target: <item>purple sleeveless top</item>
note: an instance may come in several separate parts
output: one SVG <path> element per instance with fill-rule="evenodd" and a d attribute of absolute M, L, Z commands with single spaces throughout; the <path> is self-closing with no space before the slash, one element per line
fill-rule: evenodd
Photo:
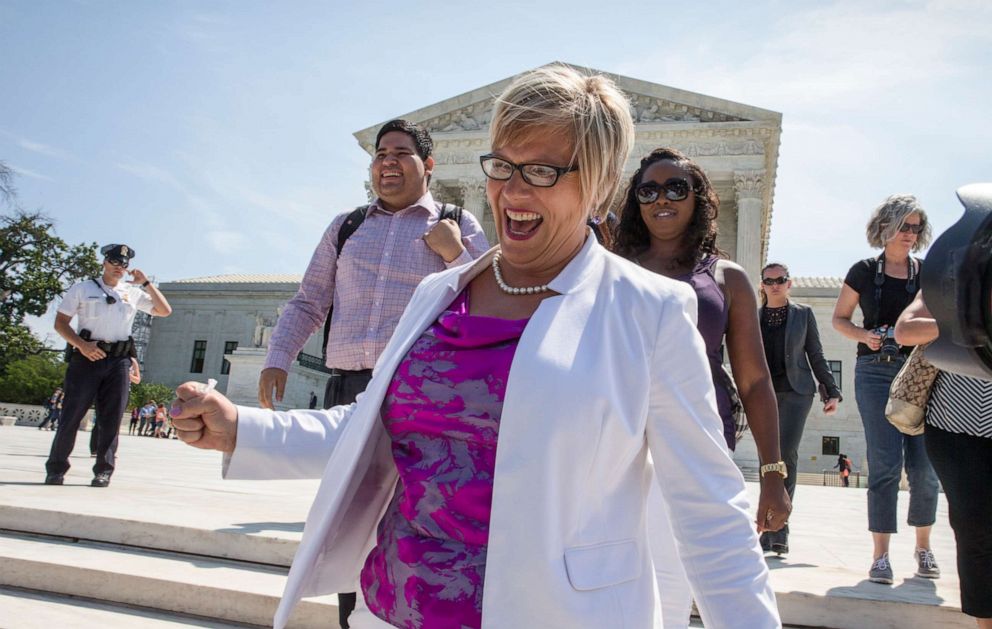
<path fill-rule="evenodd" d="M 361 587 L 369 611 L 394 626 L 410 628 L 480 627 L 498 431 L 509 369 L 526 320 L 505 320 L 469 314 L 467 295 L 464 291 L 414 343 L 394 374 L 381 409 L 381 419 L 392 442 L 393 457 L 399 476 L 394 495 L 378 527 L 376 547 L 369 553 L 361 574 Z"/>
<path fill-rule="evenodd" d="M 710 255 L 701 260 L 691 272 L 674 278 L 687 283 L 695 290 L 698 302 L 698 315 L 697 328 L 704 341 L 708 360 L 713 376 L 719 414 L 723 422 L 725 440 L 732 451 L 736 444 L 736 430 L 732 414 L 730 397 L 725 387 L 717 377 L 717 370 L 723 368 L 723 343 L 729 320 L 729 312 L 725 296 L 715 280 L 715 268 L 718 261 L 718 257 Z"/>

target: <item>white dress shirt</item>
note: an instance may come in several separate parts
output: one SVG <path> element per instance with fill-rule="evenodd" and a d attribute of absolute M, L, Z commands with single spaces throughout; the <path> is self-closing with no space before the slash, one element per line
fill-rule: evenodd
<path fill-rule="evenodd" d="M 138 310 L 151 314 L 153 307 L 153 302 L 150 296 L 138 287 L 122 281 L 112 287 L 105 284 L 101 278 L 85 280 L 70 287 L 66 292 L 58 308 L 58 312 L 77 319 L 77 333 L 85 328 L 91 332 L 91 340 L 97 340 L 111 342 L 127 340 L 131 333 L 132 325 Z M 113 304 L 107 304 L 108 295 L 117 301 Z"/>

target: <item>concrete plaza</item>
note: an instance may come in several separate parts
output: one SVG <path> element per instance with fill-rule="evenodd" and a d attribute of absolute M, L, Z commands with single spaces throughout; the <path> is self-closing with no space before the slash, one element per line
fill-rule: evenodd
<path fill-rule="evenodd" d="M 117 471 L 108 489 L 89 488 L 92 462 L 87 449 L 88 433 L 80 433 L 64 487 L 43 486 L 44 468 L 52 433 L 28 427 L 0 427 L 0 626 L 12 628 L 45 627 L 81 627 L 264 626 L 270 623 L 318 481 L 222 481 L 219 454 L 192 449 L 176 441 L 121 435 Z M 953 535 L 947 523 L 947 505 L 942 494 L 932 544 L 944 576 L 935 581 L 914 577 L 913 536 L 908 526 L 893 539 L 891 555 L 896 578 L 893 587 L 867 581 L 872 545 L 866 528 L 865 489 L 801 486 L 797 490 L 789 557 L 767 559 L 783 620 L 789 626 L 845 628 L 887 628 L 974 627 L 974 621 L 960 613 Z M 298 607 L 292 623 L 300 627 L 336 627 L 336 601 L 334 596 L 310 599 Z M 900 493 L 900 521 L 904 523 L 909 495 Z M 752 500 L 757 498 L 757 484 L 748 483 Z"/>

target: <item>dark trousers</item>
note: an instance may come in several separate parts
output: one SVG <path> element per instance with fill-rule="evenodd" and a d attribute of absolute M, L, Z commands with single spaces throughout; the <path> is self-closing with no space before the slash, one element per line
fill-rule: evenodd
<path fill-rule="evenodd" d="M 75 445 L 76 437 L 80 423 L 90 406 L 95 403 L 95 419 L 97 425 L 96 461 L 93 467 L 94 474 L 113 472 L 121 419 L 128 402 L 130 358 L 125 356 L 90 361 L 75 351 L 68 366 L 63 387 L 65 394 L 61 418 L 52 445 L 46 468 L 49 475 L 64 475 L 70 467 L 69 457 Z"/>
<path fill-rule="evenodd" d="M 944 489 L 948 504 L 950 524 L 955 534 L 961 597 L 961 608 L 964 613 L 979 618 L 992 618 L 992 527 L 992 439 L 948 432 L 927 423 L 925 432 L 927 453 Z"/>
<path fill-rule="evenodd" d="M 794 496 L 797 478 L 798 451 L 807 418 L 813 404 L 813 395 L 804 395 L 791 391 L 786 392 L 776 392 L 779 420 L 780 451 L 787 468 L 787 477 L 784 483 L 791 500 Z"/>
<path fill-rule="evenodd" d="M 790 499 L 794 498 L 797 477 L 798 451 L 807 418 L 813 404 L 813 395 L 805 395 L 790 391 L 785 392 L 776 392 L 776 396 L 779 419 L 779 432 L 781 456 L 786 465 L 787 471 L 787 476 L 784 483 Z M 788 544 L 789 527 L 787 523 L 780 531 L 767 533 L 767 538 L 770 543 Z"/>
<path fill-rule="evenodd" d="M 52 409 L 48 414 L 46 418 L 38 427 L 39 431 L 40 430 L 50 423 L 53 429 L 58 426 L 60 411 L 57 409 Z"/>
<path fill-rule="evenodd" d="M 323 408 L 327 409 L 334 406 L 353 403 L 359 394 L 365 390 L 371 378 L 372 370 L 349 371 L 334 369 L 325 387 Z M 356 593 L 338 593 L 339 605 L 339 624 L 342 629 L 349 629 L 348 618 L 355 608 L 356 602 Z"/>
<path fill-rule="evenodd" d="M 91 429 L 89 444 L 89 449 L 91 456 L 96 456 L 99 439 L 99 418 L 95 415 L 93 425 Z"/>

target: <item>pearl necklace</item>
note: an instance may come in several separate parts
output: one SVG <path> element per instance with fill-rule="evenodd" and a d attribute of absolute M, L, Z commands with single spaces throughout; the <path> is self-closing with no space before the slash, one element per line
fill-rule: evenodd
<path fill-rule="evenodd" d="M 548 284 L 538 286 L 526 287 L 522 287 L 518 288 L 509 286 L 503 279 L 499 266 L 500 252 L 496 252 L 493 257 L 492 266 L 496 283 L 502 292 L 512 295 L 536 294 L 551 290 Z"/>

